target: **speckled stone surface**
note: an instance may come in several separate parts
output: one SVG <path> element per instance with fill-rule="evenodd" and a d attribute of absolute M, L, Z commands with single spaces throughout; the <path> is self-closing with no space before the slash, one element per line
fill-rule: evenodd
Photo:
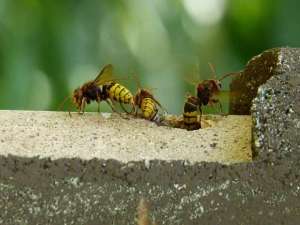
<path fill-rule="evenodd" d="M 34 157 L 38 156 L 41 158 L 50 157 L 51 159 L 70 158 L 76 157 L 87 160 L 95 158 L 100 159 L 113 159 L 123 162 L 149 160 L 186 160 L 192 162 L 211 161 L 223 163 L 234 163 L 247 161 L 251 161 L 251 116 L 216 116 L 216 121 L 213 127 L 193 131 L 189 131 L 182 129 L 178 129 L 162 126 L 158 126 L 154 123 L 141 119 L 130 117 L 123 119 L 118 114 L 112 114 L 86 113 L 82 116 L 74 112 L 72 118 L 65 112 L 9 111 L 0 111 L 0 154 L 6 156 L 9 154 L 25 157 Z"/>
<path fill-rule="evenodd" d="M 252 101 L 257 94 L 258 87 L 263 84 L 271 77 L 274 75 L 290 72 L 300 72 L 300 48 L 274 48 L 265 51 L 249 60 L 245 68 L 231 83 L 230 88 L 235 94 L 232 98 L 230 104 L 230 114 L 248 115 L 251 113 L 250 108 L 251 110 Z"/>
<path fill-rule="evenodd" d="M 288 155 L 295 157 L 299 155 L 300 151 L 300 73 L 286 73 L 272 77 L 267 83 L 259 87 L 257 97 L 254 99 L 252 107 L 253 123 L 254 123 L 253 130 L 253 148 L 256 152 L 253 154 L 261 159 L 267 159 L 271 161 L 284 158 Z"/>
<path fill-rule="evenodd" d="M 61 159 L 55 160 L 31 158 L 8 157 L 0 157 L 0 224 L 136 224 L 136 207 L 140 198 L 146 198 L 150 204 L 150 215 L 159 224 L 294 224 L 298 224 L 300 217 L 300 186 L 299 182 L 300 170 L 294 169 L 300 167 L 299 162 L 286 160 L 279 163 L 273 163 L 265 161 L 225 166 L 217 163 L 197 163 L 192 165 L 184 161 L 150 161 L 147 165 L 143 162 L 123 163 L 111 160 L 93 160 L 87 161 L 76 159 Z"/>
<path fill-rule="evenodd" d="M 13 155 L 0 155 L 0 224 L 136 224 L 136 208 L 141 198 L 147 199 L 150 205 L 149 211 L 151 218 L 155 220 L 157 224 L 231 224 L 298 224 L 300 220 L 300 167 L 299 144 L 299 73 L 294 71 L 299 67 L 299 49 L 286 49 L 280 49 L 280 63 L 275 63 L 273 70 L 279 73 L 261 87 L 253 105 L 252 112 L 254 125 L 253 130 L 254 137 L 253 144 L 256 156 L 253 162 L 244 162 L 226 165 L 215 162 L 197 162 L 191 163 L 186 160 L 161 160 L 153 159 L 133 162 L 124 160 L 94 159 L 86 160 L 78 158 L 55 158 L 23 157 Z M 252 66 L 261 72 L 261 76 L 266 76 L 261 61 L 255 66 L 255 57 L 252 61 Z M 2 145 L 1 151 L 6 151 Z M 15 135 L 10 141 L 14 142 Z M 62 125 L 56 124 L 54 128 Z M 241 125 L 240 130 L 245 129 Z M 74 127 L 75 132 L 78 127 Z"/>

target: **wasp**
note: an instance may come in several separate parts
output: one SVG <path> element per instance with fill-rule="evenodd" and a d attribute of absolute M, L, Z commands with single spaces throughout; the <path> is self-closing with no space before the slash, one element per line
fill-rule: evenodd
<path fill-rule="evenodd" d="M 114 106 L 114 102 L 119 102 L 119 103 L 125 112 L 130 113 L 124 108 L 123 104 L 131 104 L 134 110 L 134 100 L 133 96 L 129 90 L 120 84 L 114 81 L 112 77 L 113 71 L 113 67 L 110 63 L 103 68 L 94 80 L 85 83 L 80 87 L 74 90 L 72 95 L 73 103 L 81 114 L 84 113 L 85 108 L 86 104 L 90 104 L 92 101 L 96 101 L 98 104 L 98 111 L 100 111 L 100 101 L 106 101 L 113 111 L 116 112 Z"/>
<path fill-rule="evenodd" d="M 219 79 L 216 78 L 216 74 L 212 64 L 209 63 L 209 65 L 211 69 L 213 72 L 213 79 L 210 79 L 204 80 L 199 83 L 198 84 L 196 89 L 199 107 L 200 107 L 200 109 L 203 104 L 205 106 L 209 104 L 212 105 L 218 103 L 219 103 L 220 109 L 222 112 L 222 107 L 220 102 L 219 99 L 215 98 L 215 96 L 219 94 L 221 90 L 222 86 L 221 81 L 226 77 L 227 77 L 234 74 L 233 73 L 227 74 L 223 76 Z"/>
<path fill-rule="evenodd" d="M 141 84 L 138 77 L 136 75 L 132 75 L 137 85 L 138 89 L 135 95 L 134 96 L 134 105 L 136 106 L 134 115 L 136 116 L 138 115 L 138 111 L 140 108 L 142 118 L 152 121 L 159 125 L 163 125 L 163 121 L 167 112 L 162 106 L 160 103 L 149 90 L 145 88 L 141 88 Z M 159 113 L 159 108 L 163 109 L 164 113 L 164 114 Z"/>
<path fill-rule="evenodd" d="M 171 127 L 185 129 L 190 131 L 193 130 L 197 130 L 201 128 L 201 121 L 199 121 L 199 103 L 198 98 L 189 94 L 188 94 L 184 103 L 184 107 L 182 116 L 178 117 L 176 116 L 170 116 L 166 117 L 166 124 Z"/>
<path fill-rule="evenodd" d="M 217 79 L 215 70 L 213 66 L 209 62 L 209 65 L 213 73 L 213 78 L 211 79 L 204 80 L 198 83 L 196 89 L 197 96 L 198 100 L 198 106 L 200 113 L 200 117 L 202 114 L 202 106 L 218 104 L 221 112 L 223 111 L 222 109 L 222 105 L 220 101 L 216 96 L 220 94 L 221 92 L 225 92 L 220 89 L 222 89 L 222 85 L 221 81 L 227 77 L 234 75 L 236 75 L 239 73 L 229 73 L 224 75 L 219 79 Z"/>
<path fill-rule="evenodd" d="M 158 113 L 159 111 L 159 107 L 164 110 L 165 114 L 166 112 L 166 111 L 159 102 L 150 91 L 144 88 L 139 88 L 135 96 L 134 97 L 134 103 L 137 108 L 135 111 L 136 116 L 137 114 L 138 109 L 140 109 L 142 113 L 143 118 L 148 120 L 153 121 L 159 124 L 161 123 L 163 119 L 162 115 Z"/>
<path fill-rule="evenodd" d="M 197 130 L 201 128 L 201 119 L 200 121 L 198 120 L 199 110 L 200 109 L 199 105 L 199 101 L 197 97 L 189 95 L 190 96 L 187 96 L 184 106 L 183 118 L 184 128 L 188 130 Z"/>
<path fill-rule="evenodd" d="M 226 93 L 220 89 L 222 89 L 222 85 L 221 81 L 227 77 L 232 75 L 236 75 L 239 73 L 229 73 L 222 76 L 221 78 L 217 79 L 216 72 L 212 64 L 208 63 L 212 72 L 212 79 L 207 79 L 196 83 L 196 96 L 188 96 L 184 108 L 184 122 L 188 130 L 189 129 L 195 129 L 199 126 L 201 127 L 202 109 L 203 106 L 212 105 L 218 104 L 221 112 L 223 112 L 222 107 L 220 100 L 215 97 L 222 93 Z M 200 114 L 200 118 L 199 125 L 196 124 L 196 113 L 198 116 L 198 111 Z M 193 124 L 192 126 L 188 125 L 189 123 Z M 191 116 L 191 119 L 188 118 Z"/>

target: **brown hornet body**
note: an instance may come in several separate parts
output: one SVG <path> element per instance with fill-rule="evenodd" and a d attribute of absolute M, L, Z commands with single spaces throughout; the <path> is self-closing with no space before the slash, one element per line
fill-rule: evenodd
<path fill-rule="evenodd" d="M 216 72 L 212 64 L 208 63 L 213 73 L 213 75 L 212 73 L 213 79 L 204 80 L 198 84 L 196 89 L 199 107 L 200 112 L 202 115 L 202 106 L 211 105 L 218 103 L 219 105 L 220 110 L 222 113 L 222 106 L 220 100 L 214 97 L 214 96 L 218 95 L 221 91 L 222 86 L 221 82 L 224 78 L 235 75 L 237 75 L 240 73 L 229 73 L 224 75 L 219 79 L 217 79 Z"/>
<path fill-rule="evenodd" d="M 217 103 L 219 103 L 220 104 L 220 108 L 221 110 L 221 105 L 219 101 L 216 97 L 215 99 L 214 96 L 218 94 L 221 90 L 221 82 L 218 80 L 211 79 L 209 80 L 205 80 L 198 84 L 197 87 L 197 95 L 200 112 L 202 112 L 201 108 L 203 105 L 205 106 L 209 104 L 211 105 Z"/>
<path fill-rule="evenodd" d="M 210 63 L 209 65 L 213 73 L 213 79 L 204 80 L 198 83 L 196 87 L 196 97 L 192 96 L 188 96 L 184 106 L 184 115 L 183 113 L 184 121 L 184 125 L 188 130 L 192 130 L 201 128 L 202 106 L 210 105 L 219 104 L 220 111 L 222 112 L 222 105 L 218 98 L 215 97 L 221 92 L 222 87 L 221 82 L 224 78 L 237 74 L 238 73 L 229 73 L 224 75 L 219 79 L 217 79 L 215 71 L 212 65 Z M 200 118 L 198 122 L 198 116 L 200 112 Z"/>
<path fill-rule="evenodd" d="M 109 104 L 113 111 L 115 111 L 113 104 L 115 100 L 115 102 L 119 102 L 123 109 L 123 104 L 131 104 L 134 109 L 134 101 L 133 96 L 130 91 L 123 86 L 113 81 L 112 80 L 112 70 L 113 68 L 111 64 L 104 67 L 96 78 L 95 80 L 87 82 L 80 87 L 74 90 L 73 95 L 73 102 L 75 106 L 76 106 L 80 113 L 83 113 L 85 108 L 86 104 L 90 104 L 92 101 L 96 101 L 99 105 L 101 101 L 105 101 Z"/>
<path fill-rule="evenodd" d="M 220 103 L 219 101 L 219 100 L 214 98 L 214 95 L 218 94 L 221 90 L 221 83 L 217 80 L 205 80 L 203 81 L 197 85 L 197 89 L 196 90 L 197 96 L 188 95 L 184 104 L 183 121 L 179 121 L 177 125 L 174 127 L 178 127 L 183 128 L 189 130 L 197 130 L 201 128 L 202 108 L 202 106 L 205 106 L 209 104 Z M 221 108 L 221 104 L 220 104 L 220 108 Z"/>

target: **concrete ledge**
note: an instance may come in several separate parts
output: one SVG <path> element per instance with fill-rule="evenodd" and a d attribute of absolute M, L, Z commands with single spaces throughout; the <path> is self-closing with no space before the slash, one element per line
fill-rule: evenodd
<path fill-rule="evenodd" d="M 299 163 L 286 161 L 273 165 L 266 161 L 251 163 L 236 164 L 228 166 L 215 163 L 195 163 L 191 166 L 184 161 L 151 161 L 149 167 L 143 162 L 122 163 L 114 160 L 98 160 L 60 159 L 56 160 L 7 156 L 9 157 L 0 157 L 0 224 L 123 224 L 136 224 L 136 208 L 140 199 L 145 197 L 150 203 L 150 217 L 160 224 L 256 224 L 297 224 L 300 217 L 300 204 L 298 200 L 300 193 L 299 178 L 300 172 L 292 168 L 299 168 Z"/>
<path fill-rule="evenodd" d="M 259 86 L 265 83 L 269 79 L 273 76 L 285 73 L 300 73 L 300 48 L 274 48 L 265 51 L 258 55 L 253 57 L 247 64 L 242 72 L 233 81 L 230 86 L 232 91 L 241 94 L 231 99 L 230 106 L 230 114 L 247 115 L 251 113 L 252 100 L 256 97 Z"/>
<path fill-rule="evenodd" d="M 100 159 L 114 159 L 122 162 L 150 160 L 186 160 L 191 162 L 212 161 L 223 163 L 235 163 L 251 160 L 251 120 L 250 116 L 237 116 L 215 117 L 215 126 L 191 132 L 185 130 L 166 127 L 159 127 L 155 124 L 145 120 L 132 118 L 128 119 L 123 119 L 119 116 L 115 114 L 108 114 L 88 113 L 81 115 L 76 113 L 70 118 L 67 112 L 44 112 L 22 111 L 0 111 L 0 154 L 6 156 L 9 154 L 21 157 L 35 157 L 56 159 L 65 158 L 78 158 L 87 160 L 95 158 Z"/>
<path fill-rule="evenodd" d="M 255 149 L 255 158 L 264 160 L 275 161 L 287 157 L 289 154 L 290 160 L 295 159 L 295 160 L 299 157 L 300 143 L 300 73 L 283 73 L 285 74 L 278 75 L 272 78 L 259 88 L 257 97 L 254 99 L 252 108 L 253 120 L 253 149 Z"/>

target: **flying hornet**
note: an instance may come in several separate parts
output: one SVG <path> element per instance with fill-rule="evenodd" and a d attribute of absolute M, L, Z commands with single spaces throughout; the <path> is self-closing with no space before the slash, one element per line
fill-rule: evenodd
<path fill-rule="evenodd" d="M 222 105 L 220 101 L 216 96 L 222 92 L 224 93 L 225 92 L 220 89 L 222 89 L 222 85 L 221 81 L 226 78 L 230 76 L 236 75 L 239 73 L 229 73 L 222 76 L 221 78 L 217 79 L 215 70 L 211 63 L 209 63 L 209 65 L 213 73 L 212 74 L 212 79 L 203 80 L 197 84 L 196 90 L 198 101 L 199 108 L 201 115 L 202 113 L 202 106 L 218 104 L 221 112 L 223 111 L 222 109 Z"/>

